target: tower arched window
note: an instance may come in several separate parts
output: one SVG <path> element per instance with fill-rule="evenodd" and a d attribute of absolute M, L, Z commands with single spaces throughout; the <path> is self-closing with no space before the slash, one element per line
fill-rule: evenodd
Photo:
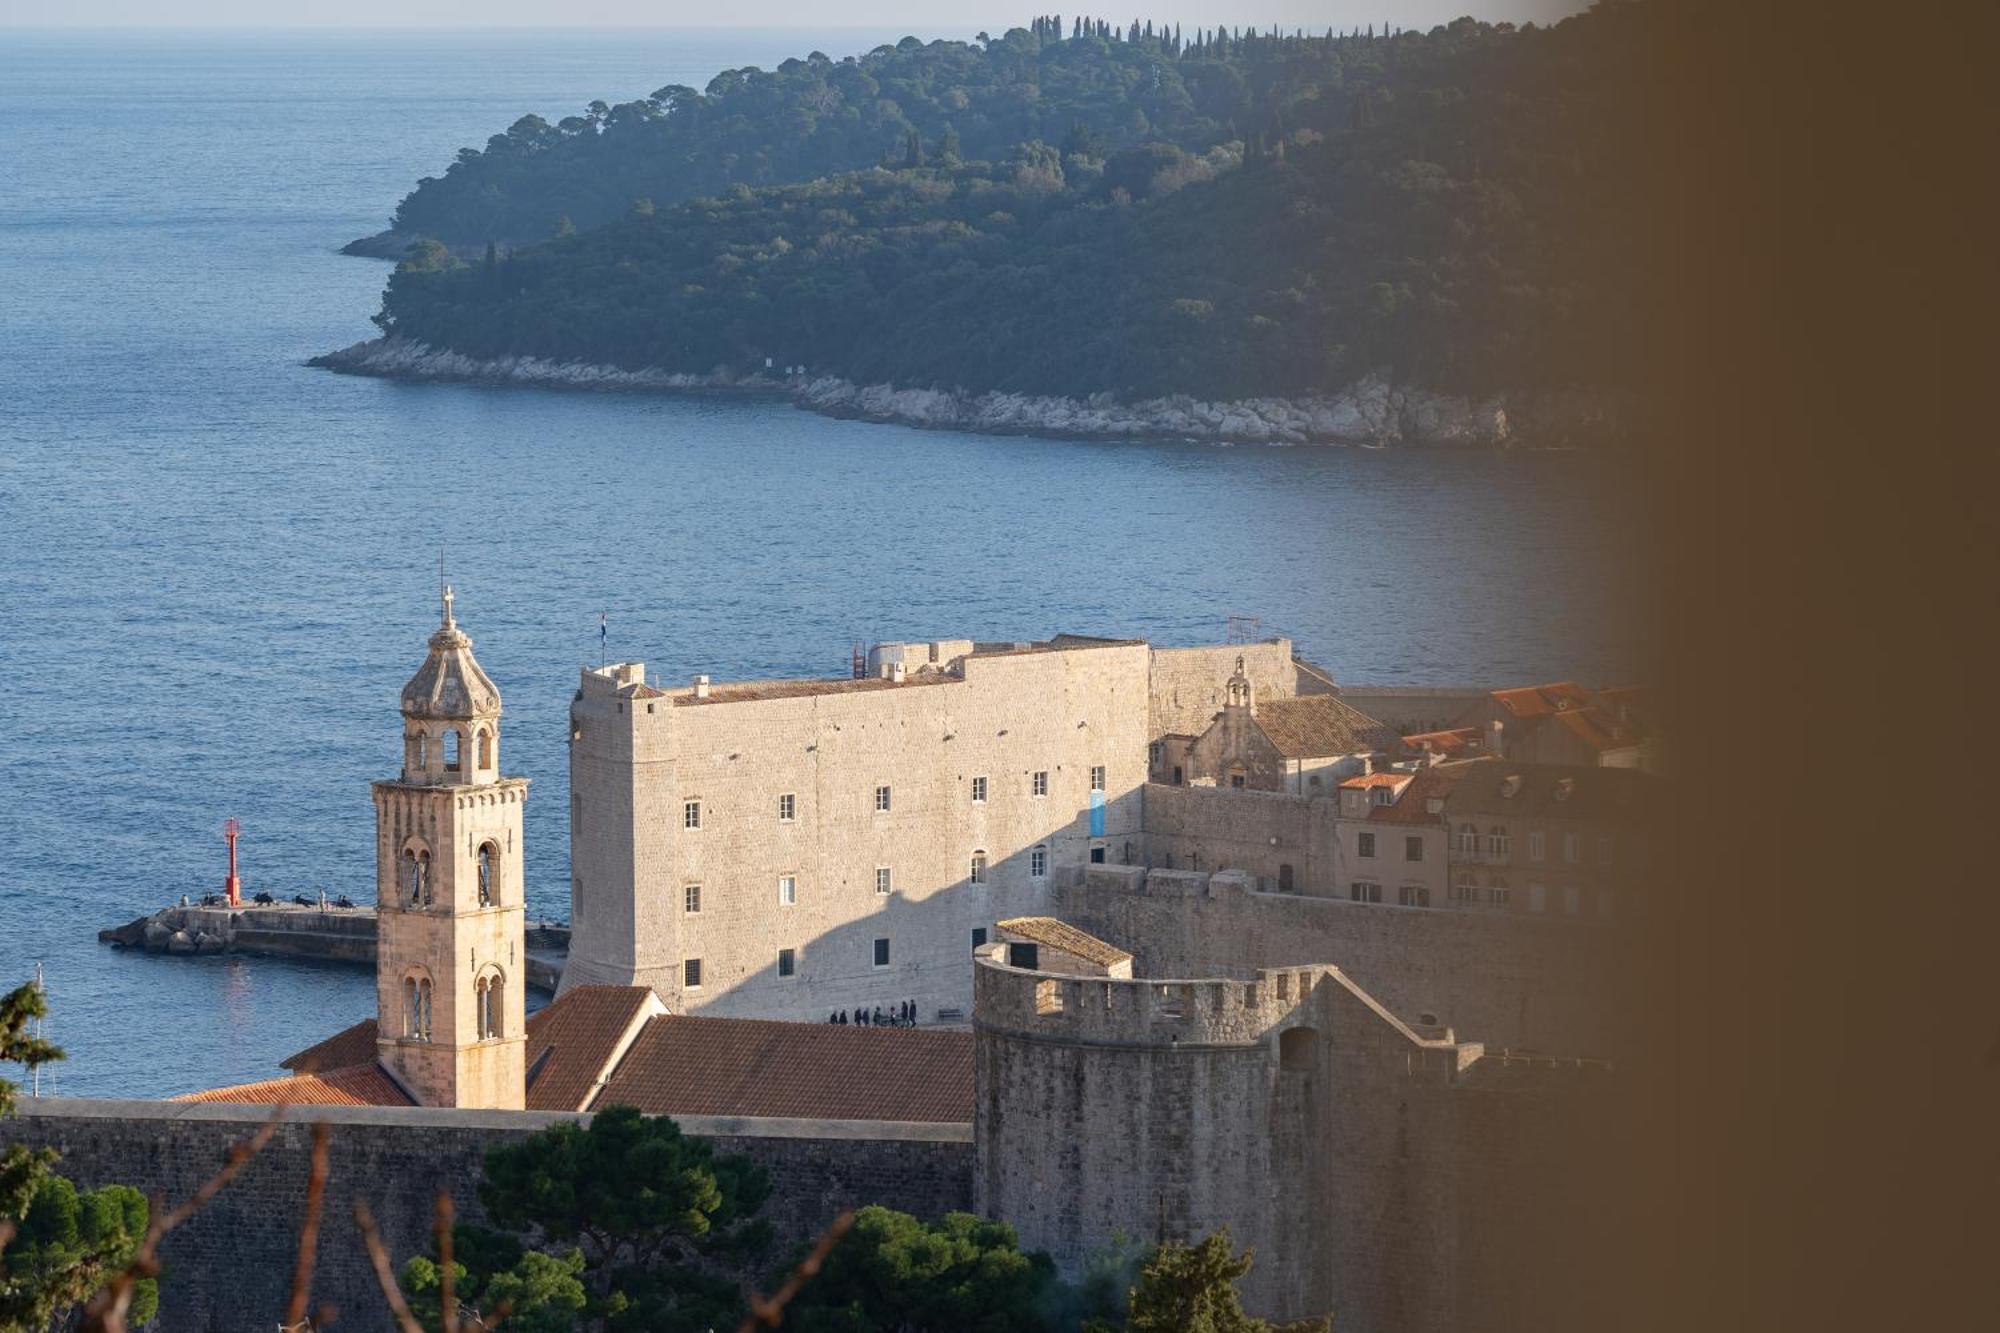
<path fill-rule="evenodd" d="M 432 1040 L 432 983 L 428 977 L 413 973 L 404 980 L 404 1036 L 412 1040 L 426 1042 Z"/>
<path fill-rule="evenodd" d="M 505 993 L 504 974 L 496 970 L 479 978 L 475 985 L 475 1002 L 478 1040 L 498 1039 L 504 1035 Z"/>
<path fill-rule="evenodd" d="M 493 769 L 494 765 L 494 733 L 490 730 L 483 727 L 477 731 L 476 742 L 477 766 L 481 771 Z"/>
<path fill-rule="evenodd" d="M 443 732 L 443 756 L 444 766 L 447 771 L 456 772 L 460 770 L 460 731 L 454 727 Z"/>
<path fill-rule="evenodd" d="M 433 903 L 430 854 L 426 849 L 412 847 L 404 852 L 404 883 L 407 905 L 412 908 L 427 908 Z"/>
<path fill-rule="evenodd" d="M 1468 822 L 1459 825 L 1456 834 L 1456 852 L 1462 855 L 1475 855 L 1478 850 L 1478 833 L 1475 825 Z"/>
<path fill-rule="evenodd" d="M 478 905 L 484 907 L 496 905 L 499 900 L 499 884 L 498 880 L 499 858 L 498 848 L 492 841 L 480 844 L 477 855 L 477 883 Z"/>
<path fill-rule="evenodd" d="M 417 855 L 414 848 L 406 848 L 402 855 L 400 871 L 400 876 L 404 897 L 408 904 L 414 906 L 417 902 L 419 888 Z"/>

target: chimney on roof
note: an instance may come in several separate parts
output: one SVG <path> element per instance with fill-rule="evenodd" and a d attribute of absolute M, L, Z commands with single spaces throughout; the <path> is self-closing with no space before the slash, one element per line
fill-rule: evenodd
<path fill-rule="evenodd" d="M 710 677 L 706 674 L 697 674 L 693 679 L 694 691 L 694 698 L 699 699 L 706 699 L 710 697 L 710 688 L 711 684 Z"/>
<path fill-rule="evenodd" d="M 1494 719 L 1487 722 L 1484 733 L 1484 746 L 1488 753 L 1497 756 L 1504 755 L 1504 722 Z"/>

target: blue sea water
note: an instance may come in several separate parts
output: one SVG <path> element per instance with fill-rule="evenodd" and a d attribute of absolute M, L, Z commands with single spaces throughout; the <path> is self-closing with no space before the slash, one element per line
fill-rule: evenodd
<path fill-rule="evenodd" d="M 767 31 L 619 33 L 0 33 L 0 985 L 47 965 L 54 1037 L 71 1055 L 44 1075 L 45 1092 L 153 1096 L 272 1074 L 279 1058 L 373 1010 L 366 972 L 250 959 L 159 959 L 97 945 L 95 930 L 220 885 L 223 818 L 240 818 L 248 887 L 372 894 L 370 781 L 398 762 L 397 689 L 420 660 L 436 615 L 437 551 L 445 547 L 461 617 L 506 699 L 505 766 L 534 780 L 527 826 L 530 914 L 567 917 L 564 717 L 579 665 L 597 660 L 600 612 L 614 657 L 644 659 L 660 678 L 844 672 L 853 639 L 906 636 L 1038 637 L 1060 630 L 1214 642 L 1231 612 L 1256 615 L 1344 680 L 1428 682 L 1627 679 L 1646 656 L 1644 617 L 1632 613 L 1636 507 L 1611 470 L 1590 459 L 996 439 L 821 419 L 776 403 L 395 384 L 306 370 L 306 357 L 368 336 L 386 266 L 334 253 L 347 239 L 377 230 L 408 186 L 529 110 L 550 116 L 810 50 L 855 53 L 897 33 Z"/>

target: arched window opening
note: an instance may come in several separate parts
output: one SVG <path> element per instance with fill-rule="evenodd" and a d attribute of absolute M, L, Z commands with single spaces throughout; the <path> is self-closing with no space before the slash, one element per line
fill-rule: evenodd
<path fill-rule="evenodd" d="M 480 770 L 491 770 L 494 766 L 494 734 L 489 730 L 481 727 L 477 734 L 477 765 Z"/>
<path fill-rule="evenodd" d="M 480 845 L 477 856 L 477 883 L 478 905 L 484 907 L 496 905 L 499 899 L 498 872 L 498 847 L 490 841 Z"/>
<path fill-rule="evenodd" d="M 478 1040 L 499 1039 L 503 1034 L 504 1010 L 504 975 L 496 971 L 480 978 L 476 984 L 475 993 Z"/>
<path fill-rule="evenodd" d="M 433 894 L 430 855 L 427 850 L 418 849 L 413 852 L 406 852 L 406 868 L 408 872 L 409 905 L 414 908 L 427 908 L 433 904 Z"/>
<path fill-rule="evenodd" d="M 413 768 L 420 771 L 426 767 L 428 760 L 428 736 L 420 731 L 414 738 L 414 759 Z"/>
<path fill-rule="evenodd" d="M 460 732 L 455 728 L 446 730 L 443 734 L 443 752 L 444 766 L 447 771 L 456 772 L 460 770 Z"/>
<path fill-rule="evenodd" d="M 419 892 L 418 859 L 415 849 L 406 849 L 402 856 L 400 877 L 406 902 L 413 906 L 417 905 Z"/>
<path fill-rule="evenodd" d="M 1458 828 L 1456 836 L 1456 852 L 1465 855 L 1475 855 L 1478 850 L 1478 834 L 1475 826 L 1470 823 L 1462 823 Z"/>
<path fill-rule="evenodd" d="M 404 1036 L 412 1040 L 426 1042 L 432 1040 L 432 984 L 428 977 L 413 974 L 404 980 Z"/>
<path fill-rule="evenodd" d="M 1487 853 L 1492 856 L 1506 856 L 1509 850 L 1510 840 L 1506 825 L 1494 825 L 1489 828 L 1487 835 Z"/>
<path fill-rule="evenodd" d="M 1308 1071 L 1316 1066 L 1318 1035 L 1316 1030 L 1310 1027 L 1295 1027 L 1281 1032 L 1279 1040 L 1280 1067 L 1292 1071 Z"/>

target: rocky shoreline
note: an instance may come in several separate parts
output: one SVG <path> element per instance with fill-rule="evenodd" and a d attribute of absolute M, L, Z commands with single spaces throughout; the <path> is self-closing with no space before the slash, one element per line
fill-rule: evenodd
<path fill-rule="evenodd" d="M 831 416 L 977 433 L 1050 435 L 1076 438 L 1177 440 L 1243 444 L 1569 448 L 1616 439 L 1618 415 L 1607 399 L 1591 394 L 1544 395 L 1531 406 L 1497 397 L 1484 401 L 1400 387 L 1371 376 L 1338 395 L 1206 402 L 1179 395 L 1126 403 L 1107 393 L 1083 398 L 995 392 L 978 393 L 865 385 L 830 376 L 698 375 L 554 361 L 533 357 L 478 358 L 394 336 L 369 340 L 310 360 L 307 364 L 343 373 L 416 381 L 445 381 L 606 390 L 739 392 L 785 396 L 797 406 Z"/>

